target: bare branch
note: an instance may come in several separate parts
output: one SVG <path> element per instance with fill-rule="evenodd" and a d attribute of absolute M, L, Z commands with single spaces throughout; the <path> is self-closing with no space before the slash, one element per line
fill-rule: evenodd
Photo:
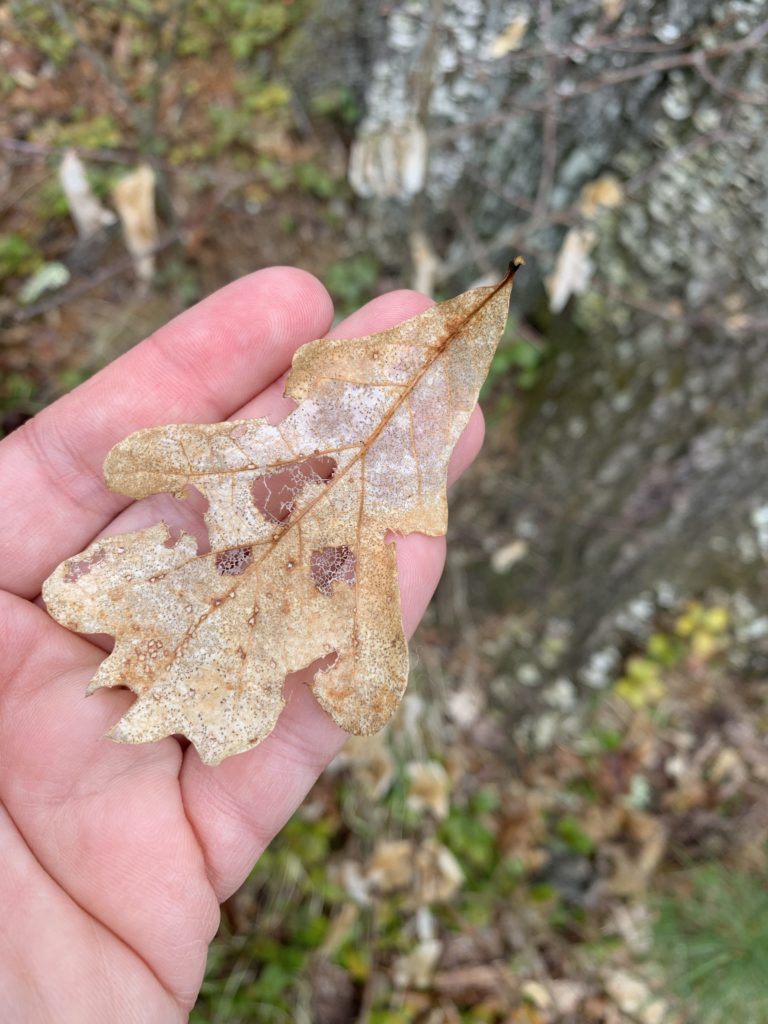
<path fill-rule="evenodd" d="M 84 39 L 77 26 L 70 16 L 61 0 L 48 0 L 51 12 L 63 30 L 75 40 L 76 47 L 87 57 L 102 79 L 115 96 L 134 129 L 138 130 L 141 120 L 141 113 L 125 89 L 122 83 L 114 74 L 112 70 L 101 54 Z"/>
<path fill-rule="evenodd" d="M 12 323 L 26 322 L 77 299 L 110 280 L 134 269 L 134 259 L 128 256 L 109 265 L 91 276 L 76 283 L 72 287 L 28 307 L 18 309 L 7 318 Z M 147 255 L 152 255 L 167 248 L 179 240 L 180 232 L 174 230 L 161 239 Z"/>

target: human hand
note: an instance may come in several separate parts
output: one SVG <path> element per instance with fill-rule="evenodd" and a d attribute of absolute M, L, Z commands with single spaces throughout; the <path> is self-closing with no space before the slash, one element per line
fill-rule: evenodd
<path fill-rule="evenodd" d="M 282 397 L 283 375 L 296 348 L 326 332 L 332 317 L 331 299 L 316 279 L 294 268 L 272 268 L 241 278 L 186 312 L 0 443 L 0 474 L 4 491 L 0 559 L 0 904 L 3 908 L 0 966 L 0 1017 L 9 1024 L 135 1022 L 154 1024 L 185 1020 L 202 983 L 208 945 L 218 928 L 218 904 L 234 892 L 346 738 L 314 700 L 300 672 L 286 684 L 287 705 L 274 732 L 260 746 L 212 768 L 202 765 L 196 751 L 173 738 L 132 747 L 102 739 L 134 698 L 127 691 L 101 690 L 85 702 L 85 689 L 107 647 L 103 638 L 84 639 L 50 619 L 39 597 L 42 583 L 56 565 L 102 535 L 124 533 L 164 520 L 199 534 L 199 508 L 162 495 L 133 504 L 106 489 L 100 469 L 108 449 L 132 431 L 155 424 L 266 416 L 275 422 L 293 406 Z M 414 534 L 397 541 L 403 620 L 410 636 L 435 588 L 444 560 L 445 538 Z M 355 337 L 388 328 L 431 304 L 415 292 L 399 291 L 375 299 L 332 331 L 337 336 Z M 476 409 L 450 461 L 449 479 L 454 479 L 476 455 L 482 441 L 482 417 Z"/>

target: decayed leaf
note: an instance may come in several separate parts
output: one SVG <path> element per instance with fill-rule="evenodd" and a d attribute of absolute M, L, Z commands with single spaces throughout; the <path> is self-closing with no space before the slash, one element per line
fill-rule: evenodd
<path fill-rule="evenodd" d="M 164 523 L 134 533 L 102 539 L 58 567 L 43 587 L 49 613 L 72 630 L 114 635 L 115 650 L 102 664 L 89 687 L 127 686 L 139 697 L 108 735 L 124 742 L 153 741 L 176 733 L 189 737 L 209 765 L 258 744 L 272 730 L 282 709 L 284 676 L 325 658 L 311 685 L 317 700 L 343 729 L 360 735 L 377 731 L 394 713 L 407 682 L 408 656 L 401 620 L 394 545 L 385 542 L 386 532 L 444 534 L 447 525 L 446 478 L 448 458 L 471 413 L 505 322 L 515 263 L 499 285 L 471 290 L 391 329 L 357 340 L 325 338 L 302 347 L 295 355 L 285 394 L 300 404 L 277 427 L 263 420 L 153 427 L 136 433 L 114 447 L 104 464 L 107 484 L 136 499 L 167 491 L 181 498 L 193 484 L 210 503 L 205 517 L 212 551 L 198 555 L 195 539 L 184 533 L 174 544 Z"/>
<path fill-rule="evenodd" d="M 395 776 L 395 762 L 391 752 L 383 738 L 383 733 L 373 736 L 351 737 L 333 763 L 334 767 L 350 769 L 353 778 L 367 799 L 373 801 L 381 800 L 389 791 Z"/>
<path fill-rule="evenodd" d="M 645 981 L 623 970 L 616 970 L 607 975 L 605 981 L 605 989 L 621 1010 L 643 1024 L 660 1024 L 669 1019 L 669 1008 L 663 1000 L 655 997 Z"/>
<path fill-rule="evenodd" d="M 620 206 L 624 198 L 624 191 L 620 182 L 614 175 L 607 174 L 585 184 L 581 191 L 579 199 L 579 208 L 583 217 L 588 220 L 594 219 L 602 208 L 611 209 Z"/>
<path fill-rule="evenodd" d="M 85 166 L 73 149 L 67 149 L 64 154 L 58 171 L 60 184 L 66 198 L 72 217 L 75 222 L 79 236 L 84 239 L 92 236 L 103 228 L 116 222 L 115 214 L 103 206 L 92 190 L 87 177 Z"/>
<path fill-rule="evenodd" d="M 491 43 L 488 49 L 488 56 L 492 59 L 499 59 L 520 48 L 528 27 L 530 19 L 529 14 L 525 13 L 516 16 Z"/>
<path fill-rule="evenodd" d="M 397 958 L 394 965 L 393 978 L 395 986 L 402 989 L 408 988 L 425 989 L 430 986 L 442 949 L 442 942 L 434 938 L 420 941 L 409 953 Z"/>
<path fill-rule="evenodd" d="M 363 870 L 350 870 L 351 864 L 347 865 L 344 882 L 348 892 L 361 902 L 369 902 L 372 895 L 379 896 L 400 892 L 407 894 L 406 906 L 423 907 L 435 903 L 449 903 L 463 885 L 464 877 L 461 867 L 452 852 L 436 839 L 428 838 L 420 843 L 408 839 L 379 841 Z"/>
<path fill-rule="evenodd" d="M 595 267 L 590 256 L 596 242 L 596 232 L 588 225 L 595 221 L 601 210 L 619 207 L 625 197 L 619 180 L 611 175 L 604 175 L 583 186 L 579 201 L 579 210 L 585 222 L 584 226 L 571 228 L 567 233 L 557 257 L 554 270 L 545 280 L 550 299 L 550 310 L 555 313 L 561 312 L 571 296 L 583 294 L 589 286 Z"/>
<path fill-rule="evenodd" d="M 595 244 L 595 232 L 588 228 L 571 228 L 567 233 L 558 255 L 553 273 L 546 278 L 546 285 L 549 295 L 550 310 L 554 313 L 559 313 L 564 309 L 571 295 L 579 295 L 584 293 L 588 287 L 595 267 L 588 256 Z"/>
<path fill-rule="evenodd" d="M 126 245 L 133 259 L 137 276 L 144 281 L 151 280 L 155 267 L 154 250 L 158 242 L 158 232 L 155 208 L 155 173 L 151 166 L 144 164 L 118 181 L 114 188 L 114 199 L 121 221 Z"/>
<path fill-rule="evenodd" d="M 446 817 L 449 809 L 449 800 L 450 780 L 443 766 L 438 762 L 411 762 L 406 768 L 408 787 L 406 798 L 406 807 L 416 812 L 430 811 L 438 820 Z"/>

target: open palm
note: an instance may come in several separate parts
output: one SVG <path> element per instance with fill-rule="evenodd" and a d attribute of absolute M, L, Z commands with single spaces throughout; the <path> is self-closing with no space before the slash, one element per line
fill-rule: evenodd
<path fill-rule="evenodd" d="M 197 530 L 195 506 L 162 496 L 131 504 L 105 489 L 100 470 L 111 445 L 136 429 L 161 423 L 207 421 L 267 415 L 274 423 L 292 407 L 282 396 L 282 377 L 297 346 L 324 334 L 332 319 L 331 301 L 319 282 L 299 269 L 273 268 L 240 279 L 188 311 L 0 443 L 3 514 L 0 526 L 0 908 L 0 1019 L 9 1024 L 135 1022 L 158 1024 L 186 1019 L 201 984 L 208 945 L 218 926 L 219 904 L 241 884 L 266 845 L 286 821 L 346 737 L 315 702 L 299 675 L 287 683 L 287 706 L 274 733 L 261 745 L 214 768 L 203 766 L 194 749 L 172 738 L 139 746 L 114 744 L 102 736 L 134 699 L 126 691 L 102 690 L 85 701 L 85 688 L 104 654 L 105 641 L 84 639 L 65 630 L 47 615 L 39 599 L 41 584 L 55 566 L 102 534 L 135 530 L 161 520 Z M 445 541 L 414 534 L 397 542 L 404 623 L 410 634 L 423 611 L 442 570 Z M 333 332 L 351 338 L 384 329 L 423 310 L 430 301 L 414 292 L 395 292 L 370 302 Z M 482 440 L 482 420 L 476 410 L 455 451 L 448 476 L 455 477 L 473 458 Z"/>

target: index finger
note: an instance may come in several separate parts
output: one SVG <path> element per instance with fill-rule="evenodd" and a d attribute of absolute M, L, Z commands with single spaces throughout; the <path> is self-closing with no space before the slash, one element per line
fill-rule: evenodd
<path fill-rule="evenodd" d="M 257 271 L 221 289 L 181 315 L 72 392 L 32 419 L 0 444 L 0 476 L 13 496 L 5 514 L 0 540 L 0 588 L 30 599 L 39 593 L 42 582 L 62 559 L 84 547 L 130 500 L 107 490 L 101 468 L 109 448 L 134 430 L 163 423 L 215 421 L 225 418 L 282 374 L 297 347 L 324 334 L 330 325 L 333 305 L 324 287 L 311 275 L 295 268 L 278 267 Z"/>

